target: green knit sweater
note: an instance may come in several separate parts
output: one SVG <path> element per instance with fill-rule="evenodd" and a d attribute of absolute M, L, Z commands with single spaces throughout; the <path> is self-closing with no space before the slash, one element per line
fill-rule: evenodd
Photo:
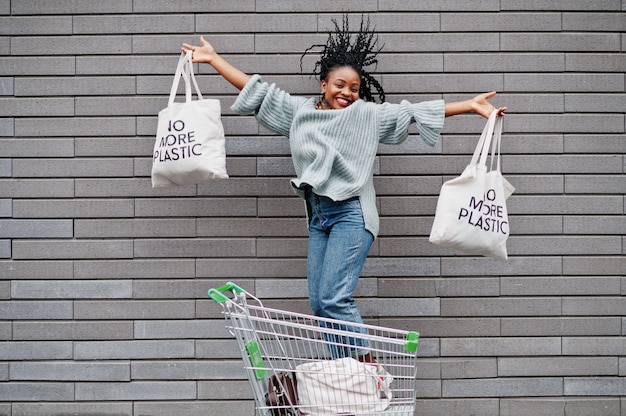
<path fill-rule="evenodd" d="M 339 201 L 358 196 L 361 203 L 366 229 L 376 237 L 379 229 L 379 223 L 373 179 L 373 167 L 379 143 L 390 144 L 399 144 L 407 138 L 409 125 L 415 121 L 421 138 L 428 144 L 433 146 L 438 139 L 445 117 L 444 100 L 427 101 L 416 104 L 403 101 L 399 104 L 379 104 L 358 100 L 345 109 L 333 110 L 315 110 L 316 99 L 292 96 L 278 88 L 263 81 L 259 75 L 254 75 L 242 90 L 231 108 L 235 113 L 243 115 L 255 114 L 258 121 L 269 130 L 289 138 L 293 162 L 297 177 L 291 181 L 295 191 L 303 198 L 304 194 L 303 187 L 310 185 L 315 193 Z"/>

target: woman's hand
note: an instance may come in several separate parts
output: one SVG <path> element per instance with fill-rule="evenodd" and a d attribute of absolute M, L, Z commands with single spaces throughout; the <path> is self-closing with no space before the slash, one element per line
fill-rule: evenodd
<path fill-rule="evenodd" d="M 202 37 L 200 37 L 201 46 L 195 46 L 185 43 L 184 43 L 182 48 L 183 52 L 187 53 L 192 52 L 192 62 L 207 63 L 211 64 L 213 60 L 216 55 L 216 52 L 212 45 Z"/>
<path fill-rule="evenodd" d="M 488 100 L 496 95 L 496 91 L 492 91 L 492 92 L 481 94 L 475 97 L 471 101 L 471 110 L 476 113 L 488 119 L 492 112 L 496 109 Z M 506 107 L 501 107 L 497 109 L 498 111 L 498 116 L 505 116 Z"/>

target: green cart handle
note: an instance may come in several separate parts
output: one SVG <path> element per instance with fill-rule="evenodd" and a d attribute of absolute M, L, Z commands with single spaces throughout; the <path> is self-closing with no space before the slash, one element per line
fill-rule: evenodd
<path fill-rule="evenodd" d="M 230 300 L 223 292 L 230 292 L 237 295 L 246 292 L 240 287 L 232 282 L 227 282 L 226 284 L 218 288 L 213 288 L 208 291 L 208 296 L 217 303 L 220 304 L 226 302 Z"/>

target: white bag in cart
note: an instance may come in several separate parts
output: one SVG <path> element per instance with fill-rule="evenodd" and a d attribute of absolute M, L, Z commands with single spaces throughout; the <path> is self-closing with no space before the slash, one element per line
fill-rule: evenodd
<path fill-rule="evenodd" d="M 500 168 L 500 146 L 503 116 L 497 116 L 497 110 L 491 114 L 483 131 L 470 163 L 460 176 L 444 183 L 441 189 L 429 241 L 440 246 L 454 248 L 469 254 L 481 255 L 506 260 L 507 256 L 506 242 L 509 235 L 509 224 L 506 200 L 514 191 L 514 187 L 503 177 Z M 489 153 L 491 143 L 491 170 L 487 171 L 486 161 Z M 494 158 L 498 165 L 493 169 Z"/>
<path fill-rule="evenodd" d="M 224 131 L 221 121 L 221 110 L 220 101 L 216 99 L 203 99 L 194 76 L 191 53 L 182 53 L 179 60 L 167 107 L 159 112 L 157 132 L 153 155 L 152 175 L 152 188 L 164 188 L 206 182 L 212 179 L 227 178 Z M 184 79 L 186 99 L 184 103 L 174 102 L 181 75 Z M 191 84 L 193 83 L 198 99 L 192 100 Z"/>
<path fill-rule="evenodd" d="M 341 359 L 318 361 L 302 364 L 296 367 L 296 377 L 300 410 L 303 415 L 315 416 L 345 414 L 368 414 L 383 411 L 389 407 L 392 397 L 390 386 L 393 379 L 382 367 L 375 364 L 362 363 L 352 358 L 341 358 Z"/>

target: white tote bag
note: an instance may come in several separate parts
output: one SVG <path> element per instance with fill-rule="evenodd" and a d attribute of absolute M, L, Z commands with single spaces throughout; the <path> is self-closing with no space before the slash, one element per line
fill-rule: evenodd
<path fill-rule="evenodd" d="M 491 114 L 483 131 L 470 163 L 460 176 L 444 183 L 441 189 L 429 241 L 440 246 L 453 248 L 468 254 L 481 255 L 503 260 L 507 259 L 506 242 L 510 231 L 506 200 L 516 189 L 502 176 L 500 168 L 500 147 L 503 117 L 497 115 L 497 110 Z M 491 169 L 487 171 L 487 158 L 491 146 Z M 496 169 L 492 167 L 496 159 Z"/>
<path fill-rule="evenodd" d="M 221 107 L 218 99 L 203 99 L 194 76 L 191 54 L 181 53 L 170 94 L 168 106 L 159 112 L 156 139 L 153 152 L 152 179 L 152 188 L 164 188 L 206 182 L 212 179 L 227 178 L 224 131 L 221 121 Z M 185 103 L 174 102 L 181 76 L 185 83 Z M 193 83 L 198 100 L 192 100 L 191 84 Z"/>
<path fill-rule="evenodd" d="M 393 380 L 392 376 L 379 365 L 362 363 L 352 358 L 343 358 L 334 360 L 316 361 L 299 365 L 296 369 L 296 374 L 299 404 L 299 409 L 303 415 L 318 416 L 345 414 L 367 414 L 383 411 L 389 407 L 392 397 L 390 386 Z"/>

